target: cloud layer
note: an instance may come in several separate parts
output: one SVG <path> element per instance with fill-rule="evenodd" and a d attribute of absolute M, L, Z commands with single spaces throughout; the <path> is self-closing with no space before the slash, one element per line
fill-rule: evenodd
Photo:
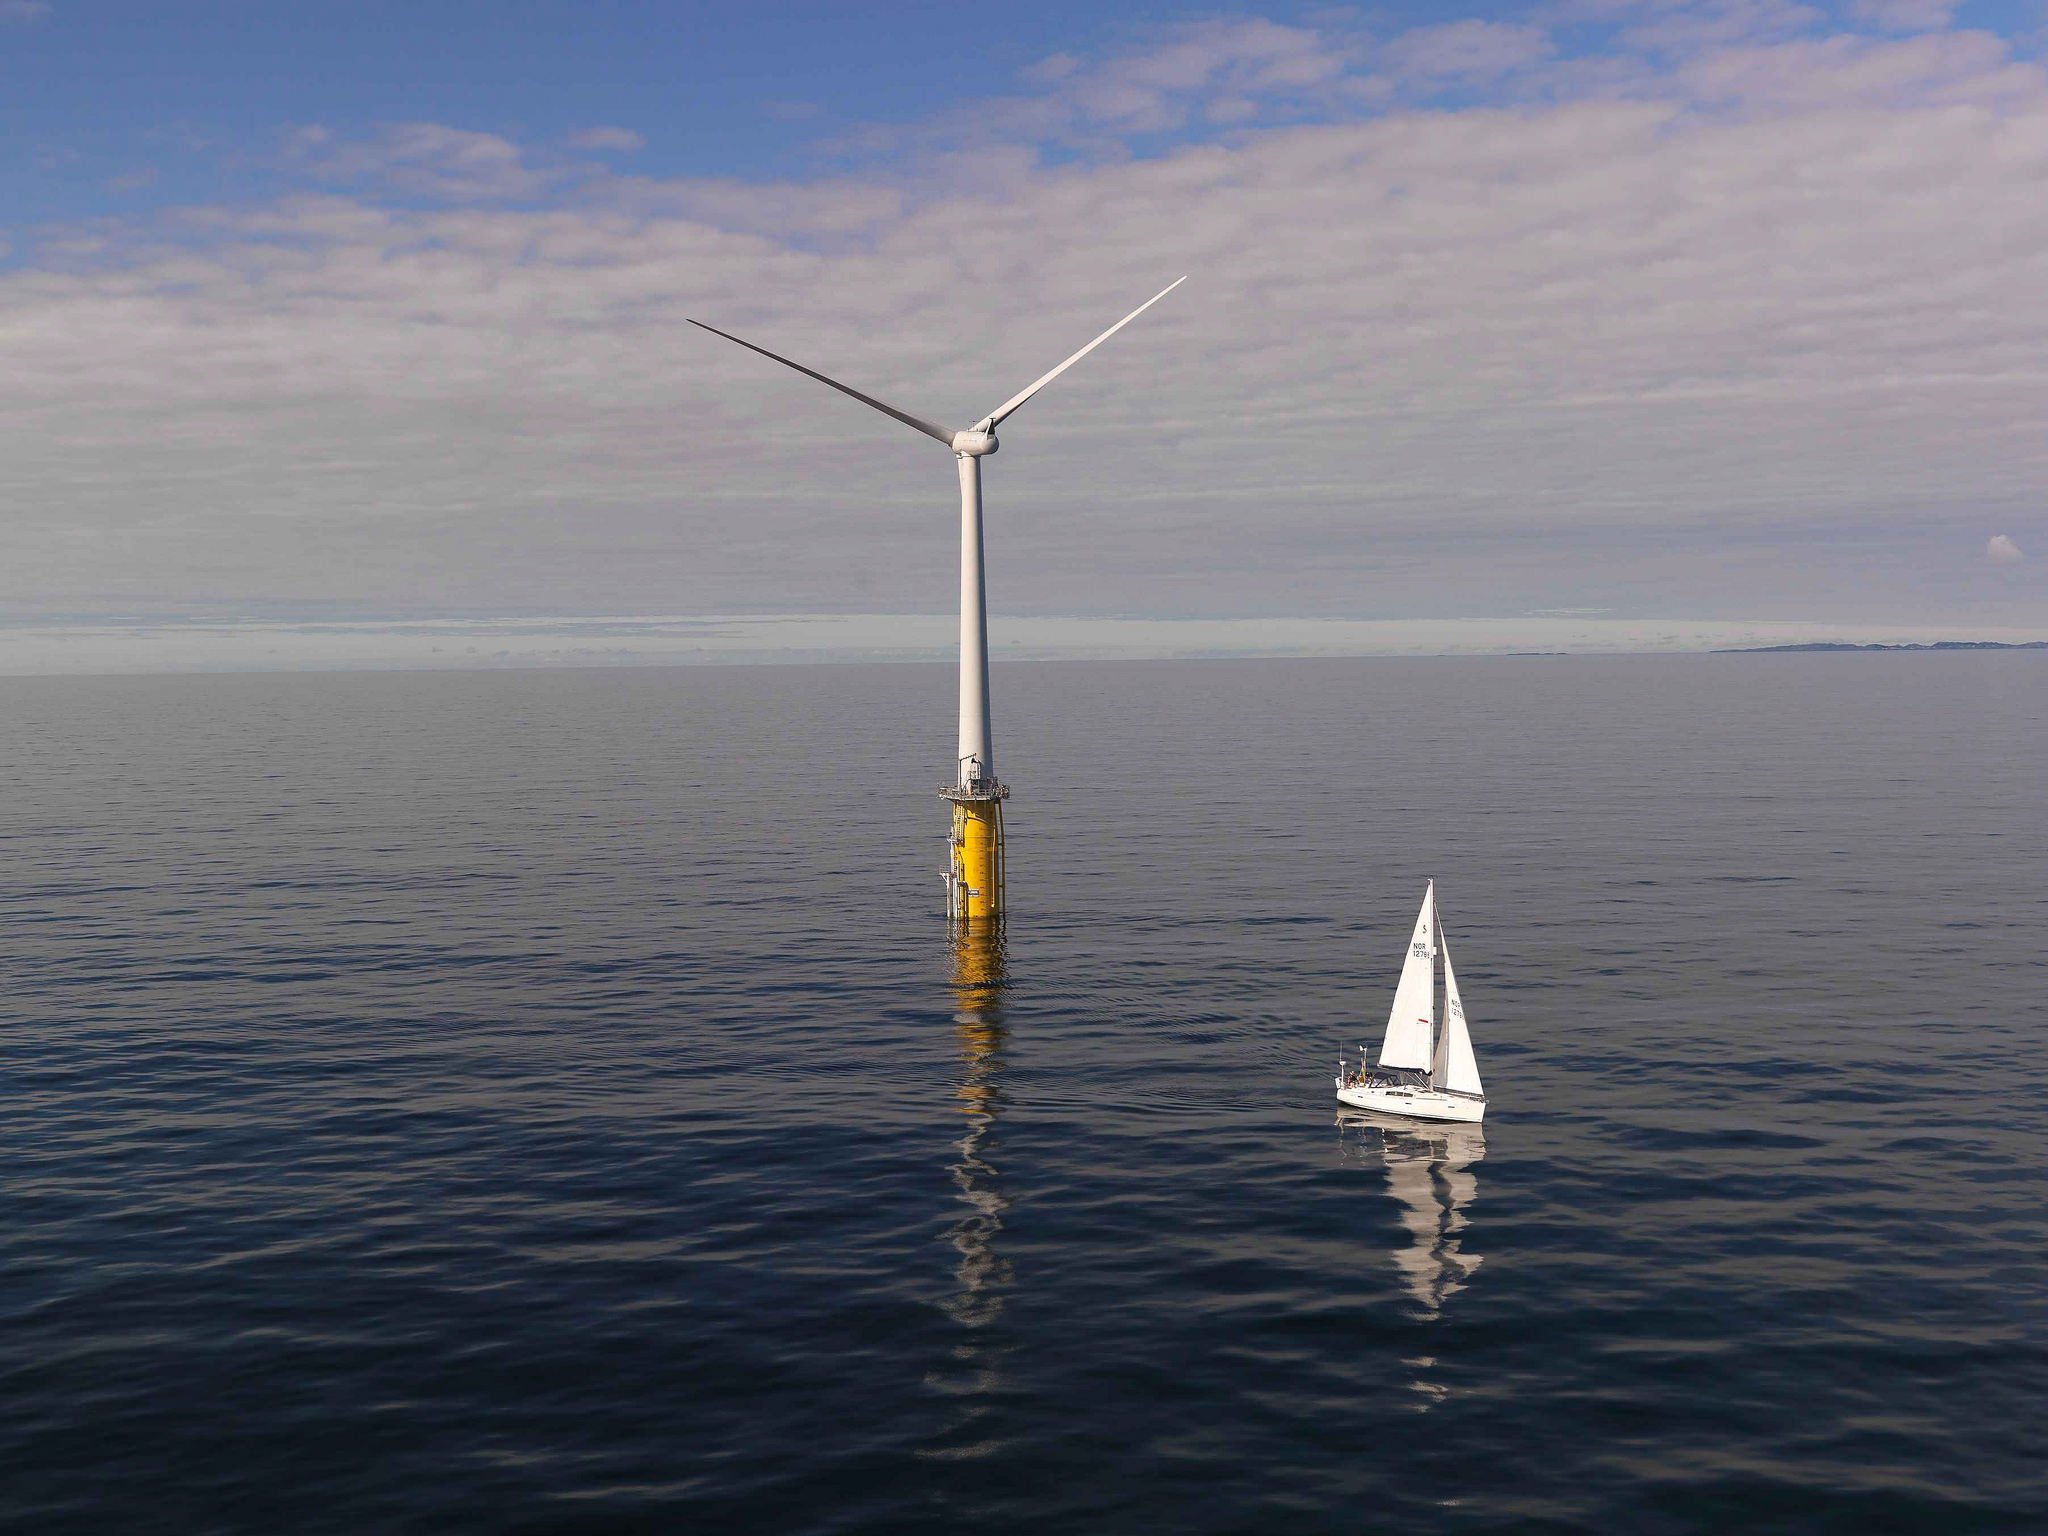
<path fill-rule="evenodd" d="M 705 317 L 922 413 L 965 424 L 1178 273 L 1194 280 L 1017 415 L 988 471 L 994 604 L 1021 613 L 1402 618 L 1592 606 L 1632 615 L 2048 624 L 2039 588 L 1990 581 L 1956 527 L 2040 528 L 2048 467 L 2048 76 L 1997 37 L 1950 28 L 1942 5 L 1873 4 L 1853 31 L 1794 6 L 1601 3 L 1544 27 L 1461 21 L 1380 39 L 1243 19 L 1188 27 L 1121 56 L 1050 58 L 977 112 L 835 138 L 835 171 L 804 183 L 660 181 L 605 166 L 638 131 L 593 128 L 559 151 L 433 122 L 396 125 L 366 139 L 300 128 L 283 153 L 308 190 L 274 202 L 42 233 L 0 277 L 0 601 L 17 613 L 941 611 L 952 595 L 952 470 L 935 444 L 683 323 Z"/>

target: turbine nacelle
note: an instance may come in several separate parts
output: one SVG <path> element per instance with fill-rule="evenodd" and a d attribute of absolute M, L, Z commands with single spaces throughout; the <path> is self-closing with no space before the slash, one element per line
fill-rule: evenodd
<path fill-rule="evenodd" d="M 957 432 L 952 435 L 950 445 L 956 454 L 963 457 L 977 457 L 989 455 L 999 450 L 999 442 L 993 431 L 980 427 Z"/>

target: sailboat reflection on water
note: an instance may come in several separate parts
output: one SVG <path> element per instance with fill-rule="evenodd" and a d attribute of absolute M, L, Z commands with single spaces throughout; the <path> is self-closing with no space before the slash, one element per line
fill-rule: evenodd
<path fill-rule="evenodd" d="M 1467 1248 L 1469 1221 L 1465 1213 L 1478 1191 L 1473 1167 L 1485 1156 L 1484 1133 L 1478 1126 L 1453 1124 L 1422 1125 L 1368 1112 L 1341 1109 L 1338 1114 L 1340 1144 L 1348 1161 L 1381 1163 L 1409 1241 L 1392 1256 L 1410 1295 L 1430 1319 L 1438 1317 L 1446 1299 L 1464 1287 L 1483 1260 Z"/>

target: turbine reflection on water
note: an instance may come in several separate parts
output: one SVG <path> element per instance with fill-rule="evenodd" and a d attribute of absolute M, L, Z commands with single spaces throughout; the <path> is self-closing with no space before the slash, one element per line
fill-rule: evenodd
<path fill-rule="evenodd" d="M 955 1144 L 958 1156 L 948 1169 L 964 1210 L 946 1231 L 957 1256 L 953 1290 L 941 1307 L 966 1332 L 950 1349 L 948 1366 L 927 1376 L 927 1385 L 958 1400 L 958 1415 L 939 1446 L 927 1454 L 966 1459 L 996 1450 L 996 1441 L 975 1437 L 976 1424 L 990 1409 L 986 1399 L 999 1385 L 1002 1350 L 986 1334 L 1001 1316 L 1012 1269 L 994 1249 L 1009 1202 L 1000 1189 L 998 1171 L 989 1160 L 993 1135 L 1003 1102 L 999 1076 L 1005 1039 L 1002 994 L 1006 981 L 1006 953 L 1000 924 L 974 924 L 955 930 L 952 985 L 956 1006 L 953 1020 L 963 1062 L 955 1096 L 966 1121 L 966 1132 Z"/>

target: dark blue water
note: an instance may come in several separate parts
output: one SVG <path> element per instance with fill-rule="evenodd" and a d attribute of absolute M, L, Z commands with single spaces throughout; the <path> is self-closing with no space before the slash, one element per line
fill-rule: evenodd
<path fill-rule="evenodd" d="M 1002 946 L 950 944 L 939 915 L 951 672 L 921 667 L 8 681 L 0 835 L 5 1095 L 0 1147 L 0 1526 L 46 1531 L 941 1531 L 1952 1532 L 2048 1530 L 2047 973 L 2048 666 L 2025 654 L 1012 665 L 996 672 L 998 747 L 1010 803 L 1012 917 Z M 1336 1115 L 1328 1078 L 1338 1047 L 1377 1041 L 1413 908 L 1434 875 L 1492 1102 L 1484 1133 L 1410 1133 Z"/>

